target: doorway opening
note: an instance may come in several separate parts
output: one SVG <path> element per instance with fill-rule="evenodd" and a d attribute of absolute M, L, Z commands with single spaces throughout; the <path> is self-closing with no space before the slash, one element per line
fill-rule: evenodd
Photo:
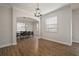
<path fill-rule="evenodd" d="M 27 39 L 30 38 L 30 39 L 35 37 L 38 36 L 39 36 L 39 21 L 35 20 L 31 18 L 25 17 L 18 17 L 16 21 L 16 28 L 17 26 L 16 31 L 16 36 L 17 42 L 23 40 L 23 39 Z"/>

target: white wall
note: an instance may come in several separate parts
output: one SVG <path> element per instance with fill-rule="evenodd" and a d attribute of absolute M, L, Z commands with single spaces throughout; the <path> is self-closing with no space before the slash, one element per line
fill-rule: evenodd
<path fill-rule="evenodd" d="M 3 5 L 0 5 L 0 48 L 6 46 L 11 45 L 12 40 L 11 42 L 12 37 L 10 36 L 12 36 L 11 33 L 12 35 L 11 31 L 12 27 L 11 26 L 12 21 L 11 23 L 12 19 L 11 18 L 11 8 L 7 6 Z"/>
<path fill-rule="evenodd" d="M 72 13 L 72 33 L 73 37 L 72 35 L 72 41 L 75 42 L 79 43 L 79 9 L 75 10 L 73 10 Z"/>
<path fill-rule="evenodd" d="M 42 16 L 41 21 L 41 34 L 42 38 L 45 38 L 49 40 L 61 43 L 68 45 L 71 45 L 72 43 L 72 23 L 71 25 L 72 19 L 72 11 L 70 6 L 66 6 L 64 7 L 59 9 L 46 15 Z M 45 29 L 45 19 L 49 17 L 54 17 L 52 16 L 57 16 L 57 22 L 58 22 L 57 26 L 58 24 L 57 28 L 58 28 L 56 33 L 50 32 L 46 32 Z"/>

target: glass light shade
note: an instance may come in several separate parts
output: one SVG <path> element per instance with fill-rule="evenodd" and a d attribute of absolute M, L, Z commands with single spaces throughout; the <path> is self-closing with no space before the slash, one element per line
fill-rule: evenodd
<path fill-rule="evenodd" d="M 37 8 L 36 7 L 34 15 L 37 17 L 40 17 L 41 16 L 40 11 L 40 10 L 41 9 Z"/>

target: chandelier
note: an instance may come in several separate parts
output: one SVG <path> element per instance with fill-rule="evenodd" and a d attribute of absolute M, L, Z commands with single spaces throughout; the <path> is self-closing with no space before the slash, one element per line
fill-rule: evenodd
<path fill-rule="evenodd" d="M 37 8 L 35 10 L 34 16 L 37 17 L 38 17 L 42 16 L 40 12 L 39 4 L 37 2 Z"/>

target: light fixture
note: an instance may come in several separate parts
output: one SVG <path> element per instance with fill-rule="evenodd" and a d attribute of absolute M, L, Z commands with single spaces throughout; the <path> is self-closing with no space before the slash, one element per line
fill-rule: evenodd
<path fill-rule="evenodd" d="M 38 17 L 42 16 L 40 12 L 39 3 L 37 3 L 37 8 L 35 10 L 34 16 L 37 17 Z"/>

